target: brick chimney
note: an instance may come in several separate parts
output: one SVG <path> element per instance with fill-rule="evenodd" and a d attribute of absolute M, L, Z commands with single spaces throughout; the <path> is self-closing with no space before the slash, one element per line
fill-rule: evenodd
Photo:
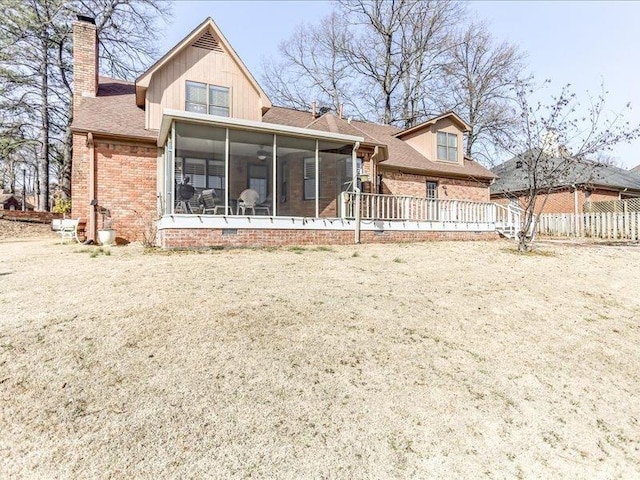
<path fill-rule="evenodd" d="M 75 97 L 84 96 L 95 97 L 98 89 L 98 50 L 97 29 L 94 18 L 78 15 L 76 20 L 73 24 L 73 64 L 74 82 L 73 93 Z"/>

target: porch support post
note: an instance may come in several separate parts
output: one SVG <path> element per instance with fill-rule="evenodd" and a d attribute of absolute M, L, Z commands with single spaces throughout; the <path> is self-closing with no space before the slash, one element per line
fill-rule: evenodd
<path fill-rule="evenodd" d="M 319 184 L 320 186 L 319 179 L 319 143 L 316 138 L 315 147 L 315 217 L 319 219 Z"/>
<path fill-rule="evenodd" d="M 225 188 L 224 211 L 225 215 L 228 215 L 230 206 L 229 203 L 229 194 L 230 196 L 229 187 L 229 177 L 230 165 L 229 154 L 230 150 L 229 139 L 229 130 L 227 127 L 225 130 Z M 232 210 L 232 216 L 234 213 Z"/>
<path fill-rule="evenodd" d="M 272 156 L 273 160 L 272 167 L 272 204 L 272 208 L 273 216 L 277 216 L 277 199 L 278 197 L 277 180 L 277 134 L 273 134 L 273 147 Z"/>
<path fill-rule="evenodd" d="M 354 232 L 355 236 L 354 240 L 356 244 L 360 243 L 361 216 L 360 207 L 360 190 L 358 186 L 357 177 L 357 151 L 360 145 L 360 142 L 355 142 L 352 152 L 352 160 L 353 182 L 355 202 L 354 208 L 355 224 L 355 230 Z"/>
<path fill-rule="evenodd" d="M 579 208 L 578 189 L 576 185 L 574 185 L 574 220 L 575 236 L 578 237 L 580 236 L 580 226 L 578 217 L 579 213 Z"/>

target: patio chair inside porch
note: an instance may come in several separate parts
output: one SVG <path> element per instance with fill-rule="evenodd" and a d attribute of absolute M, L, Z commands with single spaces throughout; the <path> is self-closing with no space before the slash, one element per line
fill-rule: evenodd
<path fill-rule="evenodd" d="M 183 212 L 181 213 L 193 213 L 192 208 L 190 202 L 195 194 L 195 189 L 190 183 L 190 177 L 186 176 L 181 184 L 178 185 L 177 192 L 177 197 L 178 203 L 177 208 Z"/>
<path fill-rule="evenodd" d="M 201 196 L 201 201 L 203 205 L 202 214 L 212 213 L 217 216 L 219 209 L 221 212 L 225 212 L 225 206 L 223 200 L 217 196 L 214 189 L 208 189 L 202 191 Z M 231 210 L 231 207 L 228 208 Z"/>
<path fill-rule="evenodd" d="M 245 211 L 251 210 L 252 214 L 256 216 L 256 205 L 259 200 L 259 196 L 258 192 L 252 189 L 244 189 L 240 194 L 238 198 L 237 209 L 237 215 L 245 215 Z"/>

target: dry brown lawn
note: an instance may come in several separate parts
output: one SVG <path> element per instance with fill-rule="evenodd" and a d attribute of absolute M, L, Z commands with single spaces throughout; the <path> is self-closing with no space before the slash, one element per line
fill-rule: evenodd
<path fill-rule="evenodd" d="M 543 255 L 519 255 L 506 242 L 352 246 L 317 248 L 166 253 L 145 251 L 137 244 L 105 250 L 71 244 L 60 245 L 52 235 L 22 240 L 13 238 L 0 240 L 0 477 L 15 478 L 551 478 L 639 478 L 640 469 L 640 247 L 543 245 Z"/>

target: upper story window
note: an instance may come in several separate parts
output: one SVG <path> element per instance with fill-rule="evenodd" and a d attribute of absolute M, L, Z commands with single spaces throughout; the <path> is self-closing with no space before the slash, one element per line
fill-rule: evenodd
<path fill-rule="evenodd" d="M 228 117 L 230 115 L 229 102 L 229 88 L 190 81 L 186 81 L 186 99 L 185 110 L 187 111 Z"/>
<path fill-rule="evenodd" d="M 458 160 L 458 134 L 439 131 L 437 134 L 437 154 L 438 160 L 443 160 L 457 162 Z"/>

